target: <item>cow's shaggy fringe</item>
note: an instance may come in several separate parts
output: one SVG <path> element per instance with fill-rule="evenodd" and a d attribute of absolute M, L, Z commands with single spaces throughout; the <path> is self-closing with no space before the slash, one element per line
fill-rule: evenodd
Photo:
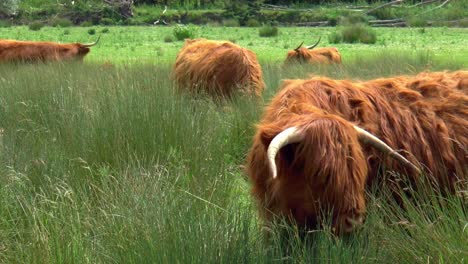
<path fill-rule="evenodd" d="M 174 66 L 172 75 L 179 89 L 186 89 L 192 92 L 199 93 L 206 93 L 216 97 L 229 97 L 238 92 L 249 95 L 260 96 L 265 87 L 263 79 L 261 67 L 257 60 L 256 55 L 251 51 L 241 47 L 228 41 L 215 41 L 203 39 L 187 39 L 184 46 L 179 53 Z"/>
<path fill-rule="evenodd" d="M 398 189 L 402 188 L 395 179 L 379 177 L 385 168 L 407 175 L 411 184 L 424 180 L 429 181 L 435 189 L 444 192 L 453 192 L 457 187 L 466 188 L 468 169 L 467 147 L 468 143 L 468 71 L 451 72 L 425 72 L 415 76 L 404 76 L 364 81 L 333 80 L 328 78 L 314 77 L 308 80 L 285 80 L 280 91 L 267 108 L 258 128 L 247 162 L 247 171 L 253 184 L 252 194 L 258 202 L 262 216 L 268 221 L 275 215 L 287 216 L 302 225 L 316 225 L 323 211 L 331 211 L 333 218 L 332 225 L 338 233 L 351 231 L 355 225 L 360 223 L 365 210 L 365 189 L 377 181 Z M 425 171 L 421 174 L 409 171 L 402 165 L 369 146 L 360 143 L 352 125 L 356 125 L 369 131 L 400 152 L 415 164 L 419 164 Z M 268 165 L 267 148 L 274 137 L 284 130 L 294 126 L 304 132 L 305 137 L 301 142 L 284 146 L 277 155 L 278 177 L 274 179 Z"/>
<path fill-rule="evenodd" d="M 287 56 L 285 62 L 287 64 L 301 62 L 299 63 L 322 64 L 341 64 L 342 60 L 337 48 L 333 47 L 318 48 L 314 49 L 308 49 L 303 47 L 295 50 L 288 51 Z"/>
<path fill-rule="evenodd" d="M 97 41 L 91 44 L 72 43 L 68 44 L 61 44 L 53 42 L 24 41 L 8 40 L 0 40 L 0 62 L 41 62 L 52 61 L 75 60 L 82 61 L 85 56 L 90 52 L 89 48 L 97 43 Z"/>

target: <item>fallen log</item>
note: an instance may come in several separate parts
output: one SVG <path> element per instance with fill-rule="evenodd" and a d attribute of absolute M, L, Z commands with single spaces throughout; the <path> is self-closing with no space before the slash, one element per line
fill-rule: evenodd
<path fill-rule="evenodd" d="M 329 24 L 329 21 L 317 21 L 315 22 L 302 22 L 294 23 L 294 25 L 299 26 L 309 26 L 314 27 L 321 26 L 325 26 Z"/>

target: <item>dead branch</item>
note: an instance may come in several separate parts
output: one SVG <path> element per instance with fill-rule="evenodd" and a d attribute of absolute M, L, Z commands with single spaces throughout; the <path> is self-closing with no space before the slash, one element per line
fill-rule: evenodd
<path fill-rule="evenodd" d="M 315 22 L 304 22 L 294 23 L 294 25 L 299 26 L 306 26 L 315 27 L 324 26 L 328 25 L 329 21 L 319 21 Z"/>
<path fill-rule="evenodd" d="M 373 12 L 377 10 L 391 5 L 398 4 L 402 3 L 404 0 L 394 0 L 396 1 L 392 1 L 381 5 L 369 10 L 364 13 L 367 14 L 368 14 Z"/>
<path fill-rule="evenodd" d="M 449 2 L 452 0 L 447 0 L 445 1 L 440 5 L 434 8 L 435 9 L 437 9 L 443 7 Z"/>
<path fill-rule="evenodd" d="M 374 24 L 370 26 L 374 27 L 407 27 L 407 23 L 405 22 L 399 22 L 395 23 L 379 24 Z"/>
<path fill-rule="evenodd" d="M 367 22 L 370 24 L 383 24 L 394 23 L 403 22 L 405 21 L 401 18 L 396 18 L 398 19 L 382 20 L 371 20 Z"/>
<path fill-rule="evenodd" d="M 420 15 L 428 13 L 443 7 L 451 1 L 452 0 L 445 0 L 442 4 L 436 7 L 421 13 L 420 13 L 416 15 Z"/>
<path fill-rule="evenodd" d="M 426 0 L 428 1 L 424 1 L 414 5 L 410 6 L 411 7 L 416 7 L 425 5 L 433 3 L 438 1 L 442 1 L 440 0 Z"/>
<path fill-rule="evenodd" d="M 365 6 L 346 6 L 347 9 L 364 9 L 369 8 L 371 7 L 367 5 Z"/>
<path fill-rule="evenodd" d="M 261 5 L 261 8 L 265 9 L 276 10 L 286 10 L 289 8 L 286 6 L 274 5 L 268 4 L 265 4 Z"/>

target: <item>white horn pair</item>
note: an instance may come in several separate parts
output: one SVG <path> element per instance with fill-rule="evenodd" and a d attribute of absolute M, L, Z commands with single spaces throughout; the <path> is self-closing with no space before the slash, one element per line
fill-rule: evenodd
<path fill-rule="evenodd" d="M 274 179 L 277 175 L 277 169 L 276 165 L 275 158 L 280 149 L 285 146 L 289 144 L 300 142 L 304 138 L 304 134 L 296 127 L 290 127 L 283 131 L 273 138 L 268 148 L 267 153 L 270 169 Z M 404 157 L 394 150 L 384 142 L 372 134 L 365 130 L 359 127 L 354 125 L 354 128 L 358 134 L 359 139 L 365 144 L 368 144 L 380 151 L 390 156 L 400 162 L 404 165 L 420 173 L 420 169 L 409 161 Z"/>

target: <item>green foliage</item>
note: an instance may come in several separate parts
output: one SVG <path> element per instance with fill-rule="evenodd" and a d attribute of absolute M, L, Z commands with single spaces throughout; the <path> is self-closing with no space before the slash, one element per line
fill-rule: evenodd
<path fill-rule="evenodd" d="M 72 21 L 68 20 L 70 19 L 55 17 L 49 21 L 49 24 L 54 27 L 69 27 L 73 25 Z"/>
<path fill-rule="evenodd" d="M 103 34 L 108 33 L 110 32 L 109 28 L 105 27 L 107 28 L 103 28 L 101 31 L 101 33 L 105 33 Z"/>
<path fill-rule="evenodd" d="M 12 26 L 12 22 L 8 20 L 0 20 L 0 28 L 5 28 L 10 27 Z"/>
<path fill-rule="evenodd" d="M 335 32 L 330 33 L 328 36 L 328 41 L 331 43 L 335 43 L 333 44 L 340 43 L 344 40 L 343 39 L 341 33 L 335 31 Z"/>
<path fill-rule="evenodd" d="M 279 31 L 277 27 L 269 25 L 265 25 L 260 28 L 259 29 L 259 36 L 262 37 L 273 37 L 278 35 L 278 31 Z"/>
<path fill-rule="evenodd" d="M 260 27 L 261 25 L 259 21 L 253 18 L 249 18 L 246 23 L 246 26 L 249 27 Z"/>
<path fill-rule="evenodd" d="M 70 34 L 70 30 L 69 29 L 65 29 L 63 32 L 63 35 L 69 35 Z"/>
<path fill-rule="evenodd" d="M 350 15 L 340 17 L 339 20 L 339 24 L 342 25 L 348 25 L 359 24 L 357 23 L 363 24 L 367 23 L 368 19 L 368 17 L 362 14 L 348 14 Z"/>
<path fill-rule="evenodd" d="M 169 43 L 174 41 L 174 37 L 169 35 L 168 35 L 164 37 L 164 42 Z"/>
<path fill-rule="evenodd" d="M 80 26 L 85 27 L 89 27 L 93 26 L 93 25 L 92 21 L 83 21 L 80 25 Z"/>
<path fill-rule="evenodd" d="M 182 41 L 180 40 L 188 39 L 192 39 L 196 37 L 198 33 L 198 27 L 195 26 L 190 24 L 191 25 L 185 25 L 177 24 L 173 29 L 173 34 L 177 40 Z"/>
<path fill-rule="evenodd" d="M 407 22 L 410 27 L 423 27 L 427 26 L 427 22 L 425 18 L 424 17 L 416 16 L 411 16 L 407 21 Z"/>
<path fill-rule="evenodd" d="M 89 30 L 87 31 L 89 35 L 94 35 L 96 33 L 96 29 L 92 28 L 89 28 L 91 29 L 87 29 Z"/>
<path fill-rule="evenodd" d="M 229 19 L 223 20 L 223 26 L 228 27 L 239 27 L 240 25 L 239 21 L 236 19 L 233 18 Z"/>
<path fill-rule="evenodd" d="M 105 25 L 111 25 L 115 24 L 114 20 L 110 18 L 105 18 L 107 17 L 103 18 L 100 20 L 100 24 Z"/>
<path fill-rule="evenodd" d="M 28 25 L 29 29 L 33 31 L 38 31 L 42 28 L 44 27 L 44 23 L 43 22 L 35 21 L 37 22 L 33 22 Z"/>
<path fill-rule="evenodd" d="M 375 30 L 363 24 L 359 23 L 358 24 L 354 24 L 342 27 L 340 31 L 340 32 L 342 39 L 343 42 L 348 43 L 359 43 L 357 42 L 368 44 L 373 44 L 376 42 L 377 38 Z"/>
<path fill-rule="evenodd" d="M 1 1 L 0 2 L 0 18 L 4 16 L 8 16 L 12 15 L 16 13 L 18 8 L 18 0 L 3 0 Z"/>
<path fill-rule="evenodd" d="M 225 9 L 224 16 L 228 18 L 233 18 L 239 20 L 241 26 L 246 26 L 248 19 L 257 19 L 260 13 L 260 7 L 264 0 L 254 0 L 250 1 L 246 0 L 241 0 L 237 1 L 232 1 L 226 4 Z"/>

